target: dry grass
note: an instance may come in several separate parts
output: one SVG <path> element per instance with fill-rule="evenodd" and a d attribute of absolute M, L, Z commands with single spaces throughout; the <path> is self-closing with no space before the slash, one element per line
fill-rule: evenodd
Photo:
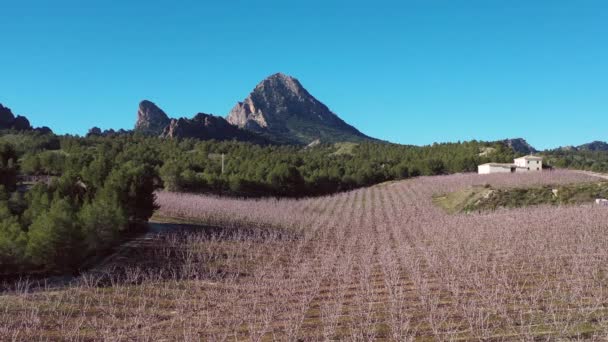
<path fill-rule="evenodd" d="M 72 284 L 58 288 L 36 288 L 30 284 L 15 284 L 16 291 L 0 296 L 0 340 L 88 340 L 187 341 L 356 340 L 511 340 L 602 339 L 608 337 L 608 278 L 608 209 L 594 206 L 544 207 L 503 210 L 485 214 L 449 215 L 432 204 L 433 195 L 477 185 L 507 186 L 584 181 L 590 178 L 566 172 L 543 176 L 530 175 L 513 178 L 464 175 L 419 178 L 327 197 L 303 200 L 263 200 L 249 201 L 164 193 L 158 195 L 162 207 L 158 214 L 172 228 L 130 247 L 112 263 L 81 276 Z"/>

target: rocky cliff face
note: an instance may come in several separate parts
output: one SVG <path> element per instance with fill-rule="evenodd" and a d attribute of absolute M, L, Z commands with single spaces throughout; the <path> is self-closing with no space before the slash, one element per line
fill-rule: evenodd
<path fill-rule="evenodd" d="M 308 92 L 296 78 L 279 73 L 271 76 L 259 83 L 245 100 L 236 104 L 227 117 L 228 122 L 241 128 L 261 133 L 277 141 L 306 144 L 318 139 L 324 142 L 333 141 L 359 141 L 367 139 L 371 139 L 346 123 Z"/>
<path fill-rule="evenodd" d="M 172 119 L 169 124 L 162 133 L 162 137 L 169 138 L 192 138 L 204 140 L 208 140 L 212 139 L 219 140 L 226 140 L 255 141 L 260 139 L 250 133 L 228 123 L 224 118 L 203 113 L 199 113 L 192 119 L 183 118 L 177 119 Z"/>
<path fill-rule="evenodd" d="M 135 127 L 135 131 L 141 132 L 145 134 L 154 135 L 160 135 L 170 123 L 170 119 L 163 110 L 150 101 L 145 100 L 140 102 L 137 114 L 137 121 Z"/>

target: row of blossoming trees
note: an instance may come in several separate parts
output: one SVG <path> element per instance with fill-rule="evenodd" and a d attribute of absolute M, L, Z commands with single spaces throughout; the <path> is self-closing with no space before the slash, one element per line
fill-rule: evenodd
<path fill-rule="evenodd" d="M 485 182 L 497 187 L 592 181 L 588 176 L 559 171 L 532 175 L 459 175 L 421 178 L 307 200 L 239 200 L 159 192 L 160 215 L 165 220 L 183 222 L 152 240 L 136 246 L 120 264 L 111 264 L 81 277 L 78 283 L 58 291 L 34 290 L 24 283 L 12 294 L 1 297 L 0 336 L 23 339 L 62 335 L 68 339 L 95 338 L 149 340 L 168 339 L 221 341 L 232 340 L 382 340 L 403 341 L 433 338 L 440 340 L 485 340 L 581 338 L 600 339 L 608 337 L 607 288 L 608 242 L 608 209 L 591 205 L 555 207 L 536 207 L 463 215 L 449 215 L 433 205 L 431 195 Z"/>

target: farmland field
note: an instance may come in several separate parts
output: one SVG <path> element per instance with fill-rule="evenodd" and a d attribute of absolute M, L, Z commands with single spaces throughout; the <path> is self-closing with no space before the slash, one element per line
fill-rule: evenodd
<path fill-rule="evenodd" d="M 319 198 L 243 200 L 163 192 L 157 194 L 160 209 L 155 215 L 156 226 L 163 226 L 163 231 L 126 246 L 116 258 L 80 276 L 66 286 L 44 287 L 23 281 L 12 285 L 14 290 L 0 295 L 0 340 L 25 340 L 256 341 L 384 340 L 389 341 L 607 339 L 608 335 L 608 208 L 593 205 L 541 206 L 466 214 L 450 214 L 433 204 L 433 196 L 485 183 L 497 188 L 594 181 L 594 177 L 564 170 L 532 174 L 483 176 L 468 174 L 416 178 Z"/>

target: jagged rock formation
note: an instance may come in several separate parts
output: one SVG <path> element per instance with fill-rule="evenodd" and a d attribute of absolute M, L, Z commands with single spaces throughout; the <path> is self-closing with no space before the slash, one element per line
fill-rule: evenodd
<path fill-rule="evenodd" d="M 259 83 L 247 98 L 242 102 L 237 103 L 227 116 L 228 122 L 238 127 L 260 133 L 276 141 L 303 144 L 308 144 L 318 139 L 324 142 L 349 141 L 358 141 L 372 139 L 365 135 L 352 126 L 346 123 L 308 92 L 296 78 L 279 73 L 271 76 Z"/>
<path fill-rule="evenodd" d="M 514 139 L 506 139 L 502 141 L 507 145 L 505 146 L 507 146 L 515 151 L 515 152 L 525 154 L 530 154 L 539 152 L 524 139 L 522 138 L 516 138 Z"/>
<path fill-rule="evenodd" d="M 162 133 L 162 137 L 169 138 L 192 138 L 204 140 L 208 140 L 212 139 L 219 140 L 234 140 L 258 142 L 262 142 L 262 139 L 249 132 L 240 129 L 228 123 L 224 118 L 203 113 L 199 113 L 192 119 L 183 118 L 177 119 L 172 119 L 169 124 Z"/>
<path fill-rule="evenodd" d="M 15 116 L 10 109 L 0 104 L 0 130 L 7 129 L 15 130 L 20 131 L 35 131 L 44 134 L 48 134 L 53 133 L 51 129 L 45 126 L 36 128 L 32 127 L 28 119 L 24 116 L 19 115 Z"/>
<path fill-rule="evenodd" d="M 10 109 L 0 104 L 0 129 L 11 129 L 23 131 L 26 130 L 33 130 L 33 129 L 29 121 L 26 117 L 18 115 L 15 117 Z"/>
<path fill-rule="evenodd" d="M 233 140 L 246 141 L 264 144 L 269 143 L 269 141 L 255 133 L 244 130 L 230 124 L 223 118 L 203 113 L 197 114 L 194 118 L 190 119 L 186 118 L 172 119 L 161 109 L 150 101 L 145 100 L 140 103 L 137 115 L 137 121 L 134 131 L 170 139 L 177 138 L 191 138 L 203 140 Z M 95 136 L 99 136 L 120 135 L 130 133 L 127 131 L 103 131 L 95 126 L 90 130 L 88 135 Z"/>
<path fill-rule="evenodd" d="M 152 102 L 147 100 L 144 100 L 140 102 L 137 114 L 137 121 L 135 127 L 135 131 L 150 135 L 158 135 L 162 134 L 165 128 L 172 122 L 165 112 Z"/>

